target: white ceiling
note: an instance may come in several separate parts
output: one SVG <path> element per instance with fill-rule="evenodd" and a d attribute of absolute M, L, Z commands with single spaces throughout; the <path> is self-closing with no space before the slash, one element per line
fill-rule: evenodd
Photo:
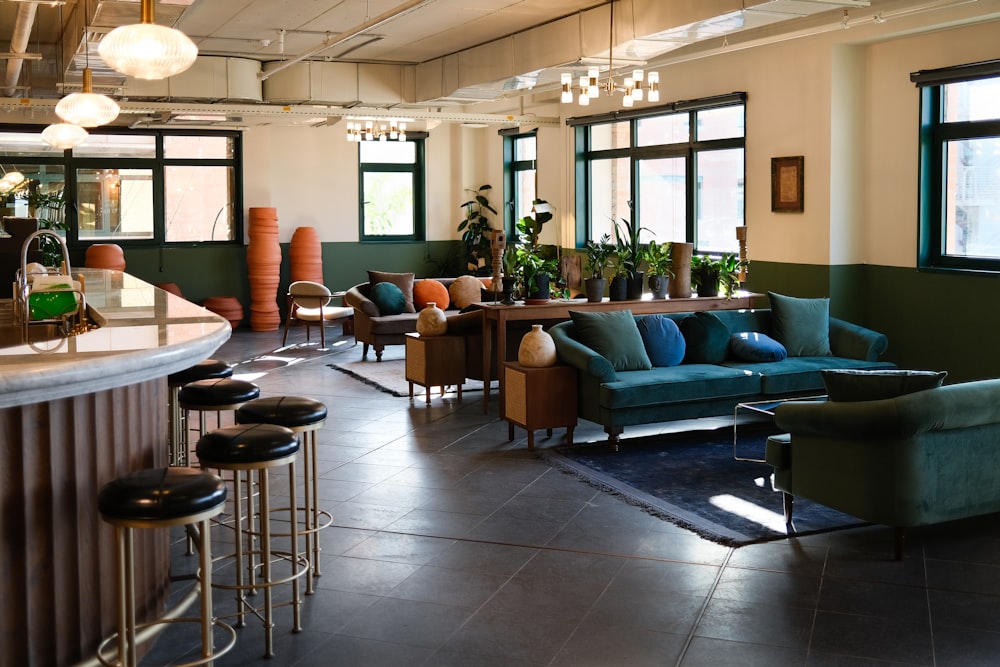
<path fill-rule="evenodd" d="M 561 72 L 579 73 L 591 59 L 604 63 L 609 54 L 611 4 L 600 0 L 166 0 L 156 3 L 156 22 L 175 26 L 196 41 L 201 56 L 241 58 L 267 70 L 309 54 L 308 60 L 334 64 L 352 63 L 357 84 L 335 77 L 341 95 L 321 99 L 333 109 L 339 105 L 380 109 L 469 104 L 475 100 L 513 99 L 533 88 L 557 88 Z M 696 56 L 698 50 L 714 40 L 760 35 L 773 40 L 818 25 L 835 25 L 844 19 L 863 23 L 916 10 L 932 15 L 937 8 L 956 4 L 959 0 L 617 0 L 614 4 L 614 57 L 616 65 L 629 59 L 653 65 Z M 83 66 L 91 66 L 97 88 L 133 100 L 217 104 L 239 101 L 265 105 L 273 99 L 236 96 L 226 99 L 204 99 L 200 93 L 177 94 L 176 90 L 130 88 L 122 77 L 103 66 L 96 49 L 101 37 L 117 25 L 139 22 L 138 0 L 70 0 L 60 7 L 39 3 L 26 51 L 42 53 L 42 61 L 25 60 L 14 99 L 29 98 L 34 108 L 42 108 L 78 84 Z M 379 86 L 363 83 L 377 65 L 392 65 L 404 73 L 395 77 L 416 91 L 398 93 L 399 99 L 379 99 Z M 0 48 L 7 47 L 23 2 L 0 0 Z M 428 93 L 420 78 L 434 77 L 454 83 Z M 165 111 L 148 104 L 147 114 Z M 315 102 L 291 99 L 280 104 Z M 262 86 L 252 75 L 251 86 Z"/>

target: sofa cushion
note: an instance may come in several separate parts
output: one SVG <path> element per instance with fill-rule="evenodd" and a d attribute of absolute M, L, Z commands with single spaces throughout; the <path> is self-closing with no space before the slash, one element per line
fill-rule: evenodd
<path fill-rule="evenodd" d="M 735 358 L 747 361 L 758 362 L 769 362 L 780 361 L 787 357 L 787 350 L 783 345 L 765 334 L 758 332 L 751 331 L 733 333 L 730 337 L 730 351 Z"/>
<path fill-rule="evenodd" d="M 435 303 L 437 307 L 443 310 L 447 309 L 450 304 L 450 298 L 449 289 L 439 281 L 432 279 L 422 279 L 414 282 L 413 289 L 413 296 L 414 306 L 417 311 L 424 309 L 431 302 Z"/>
<path fill-rule="evenodd" d="M 708 312 L 697 312 L 681 320 L 680 326 L 686 345 L 684 363 L 694 363 L 717 364 L 723 362 L 726 358 L 728 350 L 730 334 L 728 327 L 715 314 Z"/>
<path fill-rule="evenodd" d="M 920 391 L 940 387 L 947 375 L 947 371 L 893 370 L 859 370 L 838 369 L 822 371 L 822 375 L 830 401 L 865 401 L 886 399 Z"/>
<path fill-rule="evenodd" d="M 452 304 L 457 308 L 463 309 L 472 304 L 480 301 L 483 287 L 482 281 L 475 277 L 470 275 L 464 275 L 456 278 L 448 288 Z"/>
<path fill-rule="evenodd" d="M 602 407 L 611 409 L 636 408 L 674 403 L 686 403 L 757 395 L 760 391 L 760 376 L 737 369 L 711 364 L 683 364 L 679 366 L 654 368 L 648 371 L 619 372 L 616 381 L 604 383 L 600 388 L 600 403 Z M 669 419 L 669 413 L 664 413 L 664 419 Z"/>
<path fill-rule="evenodd" d="M 575 325 L 576 336 L 579 341 L 607 359 L 612 365 L 615 371 L 648 370 L 653 367 L 645 350 L 642 339 L 631 311 L 626 309 L 621 311 L 593 312 L 568 311 Z"/>
<path fill-rule="evenodd" d="M 799 298 L 782 295 L 768 291 L 770 301 L 775 338 L 785 346 L 789 356 L 828 356 L 832 354 L 829 339 L 829 298 Z"/>
<path fill-rule="evenodd" d="M 830 369 L 893 369 L 895 364 L 887 362 L 876 362 L 833 356 L 817 356 L 815 357 L 790 357 L 778 362 L 751 362 L 729 359 L 722 365 L 761 376 L 761 392 L 766 395 L 783 395 L 809 393 L 818 394 L 825 393 L 822 371 Z"/>
<path fill-rule="evenodd" d="M 679 365 L 684 358 L 686 347 L 685 340 L 677 324 L 671 319 L 658 314 L 643 316 L 637 320 L 637 326 L 649 359 L 654 367 L 667 367 Z"/>
<path fill-rule="evenodd" d="M 396 315 L 405 312 L 406 308 L 406 301 L 403 293 L 398 286 L 390 282 L 380 282 L 371 287 L 371 299 L 379 309 L 380 315 Z"/>
<path fill-rule="evenodd" d="M 413 293 L 414 273 L 395 273 L 369 270 L 368 273 L 370 286 L 383 282 L 389 282 L 395 284 L 403 293 L 406 304 L 404 312 L 412 313 L 416 311 L 413 300 Z"/>

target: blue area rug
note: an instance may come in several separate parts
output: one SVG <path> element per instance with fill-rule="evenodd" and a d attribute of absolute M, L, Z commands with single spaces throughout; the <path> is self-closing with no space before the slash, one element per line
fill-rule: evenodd
<path fill-rule="evenodd" d="M 772 468 L 767 464 L 733 459 L 733 431 L 730 427 L 714 430 L 699 430 L 622 440 L 620 452 L 611 452 L 605 442 L 561 447 L 542 451 L 542 455 L 552 464 L 607 492 L 613 493 L 653 514 L 720 544 L 738 546 L 786 538 L 781 492 L 774 490 L 771 482 Z M 858 519 L 805 499 L 796 499 L 793 517 L 797 536 L 865 525 Z M 739 455 L 743 458 L 763 458 L 765 438 L 774 433 L 773 427 L 756 424 L 739 426 Z"/>

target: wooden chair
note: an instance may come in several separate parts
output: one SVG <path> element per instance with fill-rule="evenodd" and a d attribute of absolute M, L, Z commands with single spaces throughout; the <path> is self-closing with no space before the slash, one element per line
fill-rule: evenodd
<path fill-rule="evenodd" d="M 319 325 L 321 337 L 321 347 L 325 348 L 325 325 L 327 321 L 342 319 L 353 316 L 355 310 L 351 307 L 328 306 L 333 296 L 331 292 L 324 284 L 311 281 L 296 281 L 289 286 L 288 295 L 288 314 L 285 323 L 282 347 L 286 342 L 290 323 L 294 321 L 303 322 L 306 326 L 306 340 L 310 340 L 310 329 L 312 325 Z"/>

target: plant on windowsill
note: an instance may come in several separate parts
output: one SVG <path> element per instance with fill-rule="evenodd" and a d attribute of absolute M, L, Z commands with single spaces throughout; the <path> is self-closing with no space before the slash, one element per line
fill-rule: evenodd
<path fill-rule="evenodd" d="M 675 277 L 672 268 L 672 242 L 658 244 L 654 241 L 650 241 L 645 250 L 644 256 L 648 269 L 648 284 L 654 299 L 666 299 L 669 279 Z"/>
<path fill-rule="evenodd" d="M 491 259 L 491 240 L 490 235 L 493 229 L 487 216 L 489 212 L 496 216 L 497 211 L 489 204 L 488 195 L 492 188 L 488 183 L 475 190 L 469 189 L 465 190 L 472 194 L 473 198 L 460 205 L 464 208 L 465 218 L 458 224 L 457 231 L 461 232 L 466 254 L 466 269 L 470 274 L 483 276 L 492 274 Z"/>
<path fill-rule="evenodd" d="M 727 298 L 732 298 L 740 284 L 739 279 L 740 269 L 748 265 L 748 261 L 738 259 L 734 253 L 725 253 L 719 258 L 715 258 L 705 255 L 697 255 L 692 257 L 691 264 L 691 282 L 699 297 L 712 297 L 717 296 L 721 293 Z"/>
<path fill-rule="evenodd" d="M 518 267 L 526 303 L 540 303 L 549 301 L 549 283 L 559 275 L 557 252 L 554 246 L 543 246 L 539 244 L 539 238 L 545 224 L 553 218 L 551 205 L 545 200 L 537 199 L 533 201 L 532 215 L 522 217 L 516 224 L 518 245 L 516 251 Z"/>
<path fill-rule="evenodd" d="M 631 300 L 641 299 L 643 290 L 643 282 L 644 272 L 640 270 L 644 259 L 644 251 L 640 238 L 642 232 L 649 230 L 623 218 L 620 223 L 615 223 L 614 229 L 616 252 L 616 276 L 612 283 L 612 299 L 616 301 L 615 296 L 620 296 L 620 288 L 616 289 L 615 280 L 626 282 L 625 298 Z"/>
<path fill-rule="evenodd" d="M 609 267 L 611 257 L 615 252 L 615 247 L 611 242 L 610 234 L 605 233 L 597 243 L 592 240 L 587 241 L 584 248 L 586 255 L 585 270 L 592 275 L 584 280 L 587 299 L 590 303 L 602 301 L 607 282 L 603 272 Z"/>

